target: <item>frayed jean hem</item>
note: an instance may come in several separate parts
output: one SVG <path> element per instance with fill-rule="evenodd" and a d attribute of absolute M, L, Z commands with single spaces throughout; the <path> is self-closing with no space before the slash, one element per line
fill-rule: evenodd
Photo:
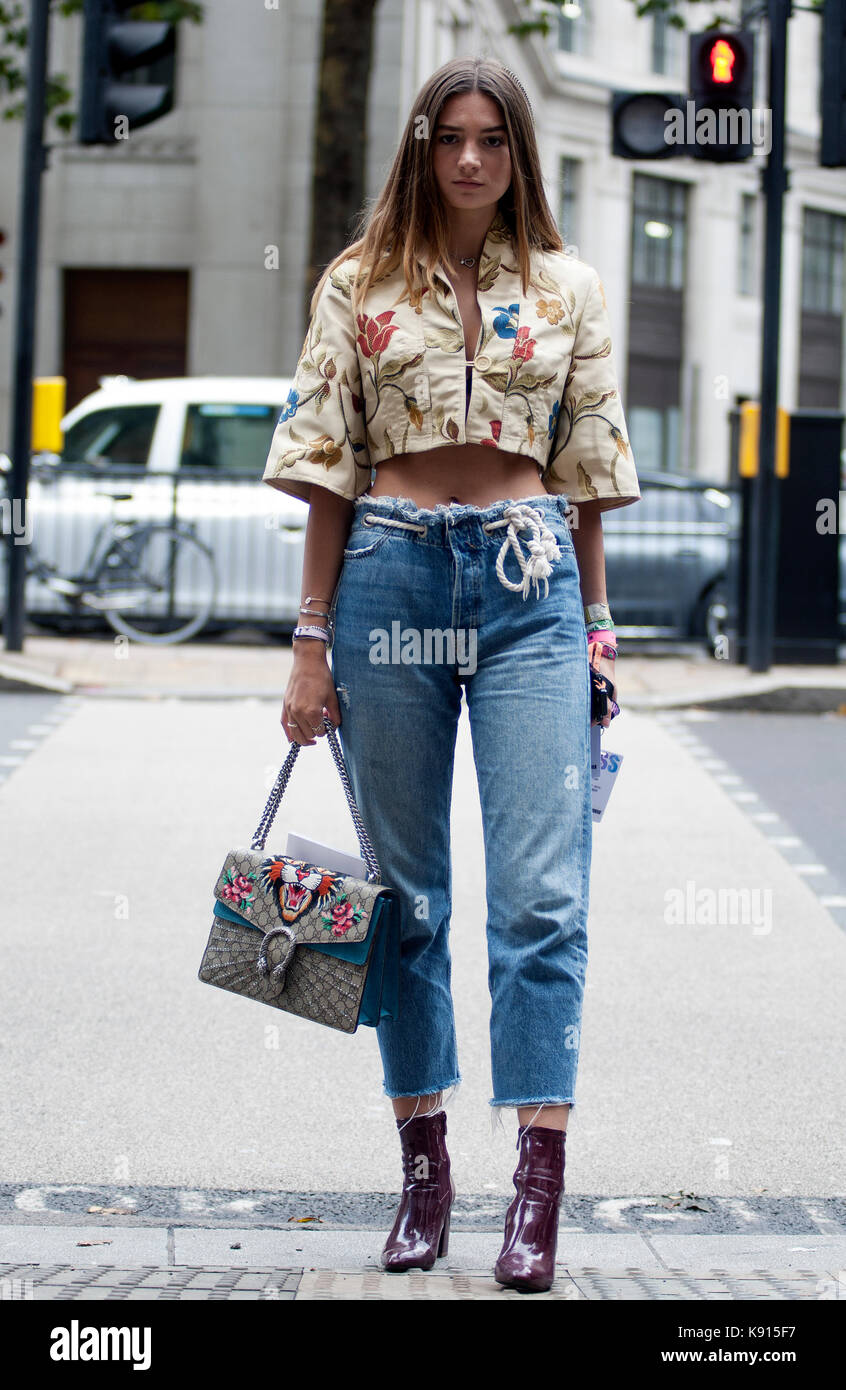
<path fill-rule="evenodd" d="M 448 1091 L 452 1093 L 449 1097 L 450 1101 L 462 1080 L 460 1074 L 451 1081 L 424 1091 L 410 1090 L 390 1091 L 383 1084 L 383 1094 L 391 1100 L 405 1097 L 434 1095 L 439 1092 Z M 446 1104 L 446 1098 L 441 1103 Z"/>
<path fill-rule="evenodd" d="M 540 1107 L 545 1106 L 570 1105 L 570 1116 L 568 1116 L 568 1125 L 576 1102 L 572 1099 L 536 1099 L 513 1101 L 507 1101 L 489 1100 L 491 1123 L 491 1135 L 493 1136 L 496 1125 L 504 1134 L 505 1130 L 502 1120 L 501 1110 L 507 1107 L 520 1108 L 530 1106 Z"/>

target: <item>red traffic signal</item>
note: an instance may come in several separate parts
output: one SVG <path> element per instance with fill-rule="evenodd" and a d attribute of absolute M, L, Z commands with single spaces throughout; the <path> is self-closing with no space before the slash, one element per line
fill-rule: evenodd
<path fill-rule="evenodd" d="M 689 90 L 695 111 L 697 138 L 690 151 L 693 157 L 717 162 L 746 160 L 754 154 L 751 131 L 754 96 L 754 35 L 749 31 L 695 33 L 689 36 Z"/>
<path fill-rule="evenodd" d="M 708 59 L 710 64 L 712 81 L 716 83 L 731 83 L 733 79 L 733 71 L 737 58 L 736 50 L 728 40 L 721 38 L 713 43 L 708 51 Z"/>

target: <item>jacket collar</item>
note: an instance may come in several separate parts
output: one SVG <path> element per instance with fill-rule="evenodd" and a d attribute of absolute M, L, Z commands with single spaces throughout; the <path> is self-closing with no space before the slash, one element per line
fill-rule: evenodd
<path fill-rule="evenodd" d="M 512 260 L 513 240 L 506 221 L 498 207 L 486 234 L 482 251 L 479 259 L 478 276 L 480 284 L 490 287 L 499 275 L 499 264 L 503 259 Z M 441 262 L 437 262 L 436 273 L 446 286 L 450 285 Z"/>

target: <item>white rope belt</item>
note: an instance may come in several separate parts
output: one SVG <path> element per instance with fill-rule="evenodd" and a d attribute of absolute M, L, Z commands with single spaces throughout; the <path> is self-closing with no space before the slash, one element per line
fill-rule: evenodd
<path fill-rule="evenodd" d="M 522 592 L 524 600 L 528 595 L 530 587 L 534 583 L 536 598 L 540 597 L 540 581 L 545 582 L 544 597 L 548 594 L 548 577 L 552 572 L 551 562 L 561 558 L 560 548 L 553 534 L 546 525 L 541 511 L 526 504 L 509 504 L 500 520 L 483 524 L 483 530 L 488 533 L 504 526 L 509 527 L 496 561 L 496 573 L 502 585 L 513 592 Z M 367 523 L 376 523 L 396 526 L 425 533 L 427 526 L 367 512 L 363 519 Z M 509 550 L 513 550 L 522 571 L 522 581 L 511 582 L 504 574 L 504 563 Z M 528 558 L 523 552 L 517 532 L 530 529 L 532 534 L 526 542 L 529 552 Z"/>
<path fill-rule="evenodd" d="M 504 526 L 509 528 L 496 561 L 496 571 L 501 584 L 510 590 L 522 593 L 524 599 L 528 596 L 530 585 L 534 584 L 536 598 L 540 597 L 540 579 L 545 583 L 544 598 L 548 593 L 548 577 L 552 572 L 552 561 L 561 558 L 560 548 L 553 534 L 546 525 L 542 512 L 525 504 L 514 504 L 507 507 L 501 520 L 483 524 L 485 532 Z M 522 571 L 522 582 L 513 582 L 507 579 L 504 572 L 504 563 L 509 549 L 513 550 Z M 517 531 L 531 529 L 533 534 L 526 542 L 529 552 L 528 560 L 522 550 Z"/>

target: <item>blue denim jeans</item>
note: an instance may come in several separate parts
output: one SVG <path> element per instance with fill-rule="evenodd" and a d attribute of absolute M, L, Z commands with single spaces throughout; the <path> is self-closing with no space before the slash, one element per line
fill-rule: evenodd
<path fill-rule="evenodd" d="M 492 1107 L 574 1103 L 587 953 L 587 920 L 592 829 L 589 738 L 589 665 L 578 568 L 566 515 L 566 498 L 549 494 L 479 508 L 461 503 L 418 509 L 410 499 L 363 496 L 357 499 L 332 608 L 335 621 L 332 669 L 342 719 L 339 734 L 355 795 L 386 883 L 399 891 L 403 903 L 399 1018 L 377 1028 L 388 1097 L 428 1095 L 460 1083 L 452 997 L 449 943 L 452 897 L 450 814 L 455 742 L 464 685 L 481 805 L 485 850 Z M 556 558 L 541 565 L 547 576 L 519 591 L 521 560 L 540 528 L 513 524 L 512 507 L 533 508 Z"/>

